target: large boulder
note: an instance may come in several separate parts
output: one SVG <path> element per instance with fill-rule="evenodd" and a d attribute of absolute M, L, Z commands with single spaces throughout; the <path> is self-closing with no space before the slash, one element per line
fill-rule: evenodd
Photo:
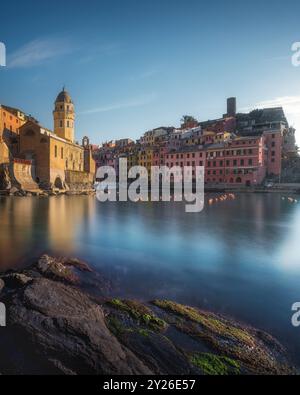
<path fill-rule="evenodd" d="M 36 269 L 44 276 L 51 279 L 58 280 L 68 283 L 73 284 L 78 284 L 79 280 L 78 276 L 74 272 L 71 267 L 67 266 L 63 263 L 57 259 L 49 256 L 45 254 L 40 258 L 36 264 Z"/>
<path fill-rule="evenodd" d="M 22 288 L 16 289 L 14 293 L 8 293 L 5 300 L 7 311 L 8 322 L 5 332 L 0 340 L 0 346 L 5 363 L 0 364 L 1 370 L 8 373 L 14 373 L 21 370 L 21 373 L 54 373 L 77 374 L 151 374 L 150 370 L 132 352 L 121 345 L 116 338 L 107 328 L 101 307 L 93 302 L 89 297 L 78 290 L 62 283 L 43 278 L 36 278 Z M 22 360 L 31 362 L 23 365 L 20 361 L 20 357 L 13 359 L 9 356 L 5 358 L 5 348 L 2 343 L 3 339 L 6 344 L 14 344 L 14 352 L 9 346 L 10 355 L 22 355 Z M 23 343 L 26 338 L 26 345 Z M 13 339 L 17 339 L 14 343 Z"/>
<path fill-rule="evenodd" d="M 6 286 L 13 288 L 21 287 L 31 281 L 31 278 L 21 273 L 10 273 L 12 274 L 8 274 L 2 277 L 2 279 L 5 283 Z M 0 287 L 1 289 L 1 285 L 0 283 Z"/>

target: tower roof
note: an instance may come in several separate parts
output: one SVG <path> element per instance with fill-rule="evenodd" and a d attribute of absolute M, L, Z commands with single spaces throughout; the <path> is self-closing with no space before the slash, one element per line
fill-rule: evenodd
<path fill-rule="evenodd" d="M 60 102 L 72 103 L 72 100 L 69 94 L 65 89 L 63 86 L 63 89 L 58 95 L 55 101 L 55 103 Z"/>

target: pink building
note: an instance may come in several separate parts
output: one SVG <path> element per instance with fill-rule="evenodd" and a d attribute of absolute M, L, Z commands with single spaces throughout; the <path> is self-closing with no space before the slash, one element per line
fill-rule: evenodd
<path fill-rule="evenodd" d="M 165 155 L 165 165 L 169 167 L 178 166 L 182 168 L 184 166 L 205 166 L 205 182 L 209 184 L 233 184 L 254 185 L 261 184 L 266 176 L 267 164 L 267 149 L 265 146 L 265 140 L 264 136 L 257 136 L 255 137 L 245 137 L 237 138 L 229 142 L 217 144 L 212 144 L 201 149 L 194 147 L 187 147 L 177 152 L 170 152 Z M 192 169 L 192 175 L 195 176 L 195 169 Z"/>
<path fill-rule="evenodd" d="M 205 181 L 208 183 L 221 183 L 232 184 L 255 185 L 263 183 L 266 173 L 266 150 L 263 136 L 257 136 L 253 137 L 245 137 L 237 138 L 224 144 L 219 144 L 215 146 L 211 146 L 207 148 L 205 176 Z"/>

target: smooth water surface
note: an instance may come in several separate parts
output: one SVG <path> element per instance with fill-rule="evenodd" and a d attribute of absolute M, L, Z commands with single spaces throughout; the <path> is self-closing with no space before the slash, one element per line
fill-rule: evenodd
<path fill-rule="evenodd" d="M 227 314 L 233 317 L 271 332 L 285 344 L 296 360 L 300 363 L 300 328 L 293 328 L 291 324 L 291 305 L 300 300 L 300 203 L 290 203 L 279 194 L 240 194 L 233 200 L 207 205 L 202 213 L 185 213 L 184 205 L 180 203 L 100 203 L 93 197 L 86 196 L 38 198 L 0 197 L 0 266 L 2 270 L 27 263 L 44 252 L 55 254 L 76 256 L 86 260 L 113 282 L 115 295 L 145 299 L 166 298 Z"/>

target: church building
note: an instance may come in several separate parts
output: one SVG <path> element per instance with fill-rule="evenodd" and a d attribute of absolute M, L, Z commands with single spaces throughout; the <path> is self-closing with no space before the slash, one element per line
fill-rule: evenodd
<path fill-rule="evenodd" d="M 58 95 L 55 101 L 53 113 L 54 125 L 54 132 L 42 126 L 36 120 L 29 120 L 19 128 L 19 136 L 18 159 L 31 164 L 31 171 L 33 180 L 38 184 L 41 189 L 58 189 L 62 190 L 72 188 L 81 185 L 92 185 L 95 174 L 95 163 L 92 157 L 92 151 L 87 136 L 83 140 L 83 145 L 76 144 L 74 131 L 75 115 L 73 100 L 64 88 Z"/>

